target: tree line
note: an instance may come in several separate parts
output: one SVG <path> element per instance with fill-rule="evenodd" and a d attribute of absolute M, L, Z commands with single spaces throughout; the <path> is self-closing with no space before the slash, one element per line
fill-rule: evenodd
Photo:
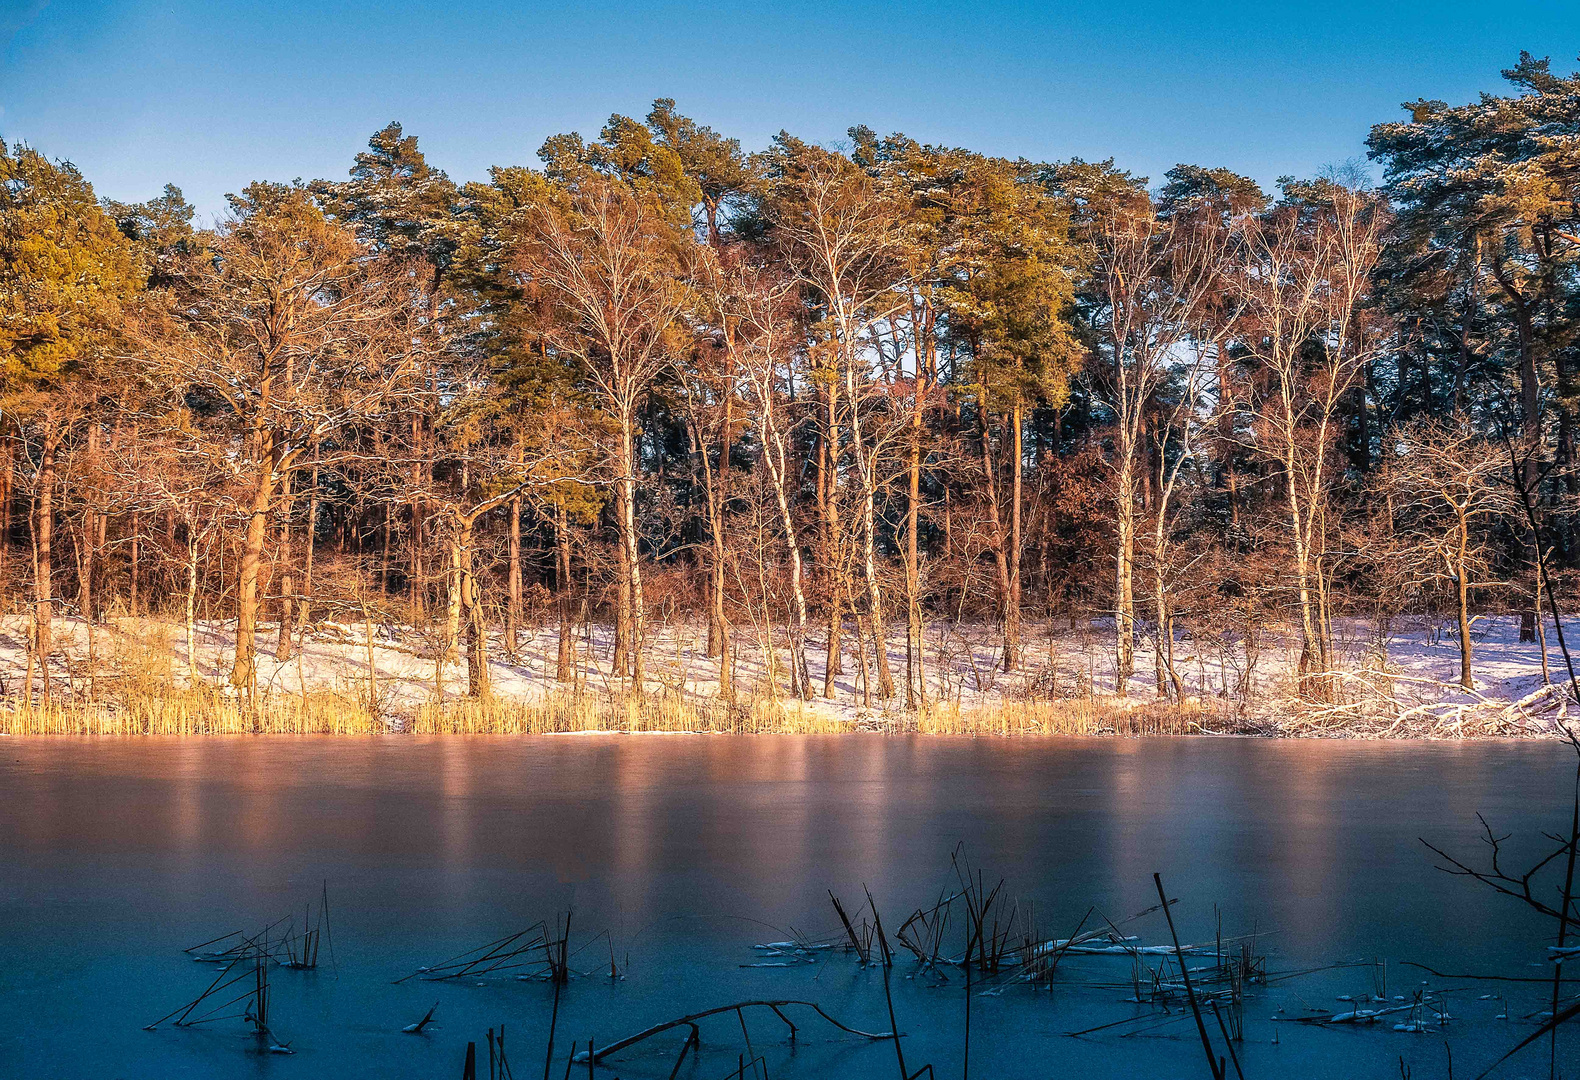
<path fill-rule="evenodd" d="M 704 620 L 721 695 L 734 699 L 733 654 L 748 642 L 795 696 L 832 695 L 835 677 L 854 664 L 864 698 L 926 704 L 927 624 L 970 620 L 995 626 L 1003 670 L 1023 666 L 1030 621 L 1112 619 L 1112 659 L 1122 694 L 1148 641 L 1157 693 L 1177 701 L 1190 694 L 1179 642 L 1218 640 L 1249 670 L 1274 635 L 1294 643 L 1301 694 L 1331 700 L 1344 626 L 1358 619 L 1378 633 L 1402 613 L 1451 616 L 1471 686 L 1471 620 L 1483 611 L 1519 611 L 1530 638 L 1580 558 L 1575 451 L 1580 372 L 1580 79 L 1523 54 L 1504 93 L 1459 106 L 1422 99 L 1367 140 L 1382 183 L 1353 166 L 1267 190 L 1228 169 L 1178 165 L 1156 186 L 1110 162 L 1010 160 L 854 127 L 838 149 L 781 134 L 757 154 L 657 100 L 644 119 L 613 115 L 595 140 L 559 134 L 538 150 L 540 165 L 495 167 L 486 182 L 454 183 L 396 123 L 374 134 L 344 180 L 249 184 L 213 228 L 199 228 L 178 187 L 142 204 L 102 201 L 72 164 L 0 144 L 0 591 L 27 621 L 28 688 L 59 682 L 58 620 L 157 615 L 185 628 L 189 665 L 199 624 L 233 627 L 232 684 L 254 689 L 261 649 L 287 659 L 316 620 L 373 617 L 424 630 L 439 664 L 464 665 L 470 694 L 487 695 L 491 648 L 514 660 L 530 627 L 558 626 L 558 678 L 572 681 L 577 625 L 613 627 L 613 670 L 640 691 L 655 621 Z"/>

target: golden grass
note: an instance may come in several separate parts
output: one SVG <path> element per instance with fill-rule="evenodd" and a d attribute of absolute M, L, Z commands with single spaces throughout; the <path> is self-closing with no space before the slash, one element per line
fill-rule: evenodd
<path fill-rule="evenodd" d="M 471 699 L 420 708 L 410 729 L 423 734 L 533 734 L 590 732 L 672 732 L 754 734 L 828 734 L 864 731 L 880 733 L 1002 737 L 1071 735 L 1094 736 L 1184 735 L 1225 729 L 1220 717 L 1196 705 L 1136 704 L 1077 699 L 1032 702 L 1013 701 L 964 709 L 954 704 L 932 706 L 914 713 L 898 709 L 857 719 L 830 714 L 792 699 L 756 698 L 733 705 L 712 699 L 682 698 L 667 694 L 638 699 L 633 696 L 564 694 L 533 703 L 502 699 Z"/>
<path fill-rule="evenodd" d="M 1181 735 L 1220 732 L 1236 726 L 1194 703 L 1125 702 L 1115 699 L 1071 698 L 1036 701 L 1006 701 L 987 706 L 960 707 L 952 704 L 924 708 L 910 719 L 910 729 L 922 734 L 988 736 L 1114 736 Z"/>
<path fill-rule="evenodd" d="M 383 732 L 386 726 L 372 718 L 360 703 L 337 694 L 274 695 L 251 702 L 211 686 L 117 693 L 105 699 L 91 702 L 34 702 L 29 708 L 13 702 L 0 706 L 0 735 L 72 735 L 117 736 L 156 735 L 315 734 L 347 735 Z"/>
<path fill-rule="evenodd" d="M 642 699 L 629 695 L 559 694 L 541 701 L 525 702 L 503 698 L 470 699 L 419 708 L 410 729 L 420 734 L 533 734 L 595 732 L 639 733 L 644 732 L 761 734 L 830 733 L 852 729 L 850 725 L 795 702 L 778 702 L 760 697 L 732 705 L 716 699 L 689 699 L 670 694 L 650 695 Z"/>
<path fill-rule="evenodd" d="M 348 692 L 272 693 L 250 700 L 218 685 L 177 686 L 164 679 L 144 676 L 115 679 L 109 692 L 96 699 L 0 703 L 0 735 L 136 736 L 141 735 L 363 735 L 384 733 L 516 735 L 591 732 L 632 733 L 831 734 L 854 732 L 995 737 L 1185 735 L 1234 727 L 1198 706 L 1085 699 L 1014 701 L 967 707 L 947 702 L 912 712 L 898 708 L 853 718 L 788 698 L 746 697 L 735 703 L 667 692 L 639 698 L 629 694 L 562 693 L 531 701 L 495 697 L 422 705 L 412 715 L 389 722 L 369 711 L 365 698 Z"/>

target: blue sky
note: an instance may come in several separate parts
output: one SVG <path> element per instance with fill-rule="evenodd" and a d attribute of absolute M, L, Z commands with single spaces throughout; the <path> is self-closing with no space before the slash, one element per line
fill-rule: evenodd
<path fill-rule="evenodd" d="M 839 141 L 852 123 L 998 154 L 1043 159 L 1106 158 L 1156 180 L 1176 162 L 1229 166 L 1266 182 L 1362 156 L 1368 125 L 1399 116 L 1399 102 L 1424 96 L 1458 102 L 1501 85 L 1497 74 L 1527 48 L 1567 72 L 1580 48 L 1580 2 L 1348 2 L 1217 3 L 1083 0 L 1065 2 L 705 4 L 589 1 L 575 5 L 417 0 L 244 3 L 232 0 L 0 0 L 0 135 L 77 162 L 103 196 L 141 200 L 174 181 L 207 217 L 223 210 L 223 195 L 254 179 L 341 177 L 370 133 L 394 118 L 419 137 L 430 159 L 459 180 L 484 178 L 490 164 L 532 164 L 545 136 L 570 129 L 594 135 L 611 111 L 643 116 L 654 97 L 674 97 L 680 109 L 757 149 L 782 128 L 817 142 Z"/>

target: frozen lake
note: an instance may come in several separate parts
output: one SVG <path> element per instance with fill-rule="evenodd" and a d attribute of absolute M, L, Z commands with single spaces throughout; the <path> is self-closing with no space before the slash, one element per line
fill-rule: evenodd
<path fill-rule="evenodd" d="M 503 1023 L 516 1077 L 541 1076 L 553 987 L 504 975 L 439 983 L 392 980 L 574 908 L 572 978 L 561 999 L 554 1077 L 572 1040 L 608 1043 L 657 1021 L 749 998 L 804 998 L 858 1029 L 889 1030 L 880 972 L 834 950 L 796 967 L 762 968 L 753 944 L 838 931 L 828 889 L 857 909 L 870 886 L 890 931 L 953 884 L 956 845 L 1052 938 L 1157 904 L 1153 872 L 1162 873 L 1185 942 L 1254 933 L 1272 980 L 1247 989 L 1241 1063 L 1247 1076 L 1398 1076 L 1401 1056 L 1417 1077 L 1447 1076 L 1446 1038 L 1458 1075 L 1473 1075 L 1532 1029 L 1550 991 L 1537 982 L 1479 983 L 1425 972 L 1550 978 L 1548 924 L 1486 888 L 1439 872 L 1419 839 L 1480 859 L 1478 810 L 1501 832 L 1514 832 L 1508 865 L 1522 865 L 1540 830 L 1567 830 L 1575 753 L 1555 743 L 1368 743 L 1226 739 L 1008 741 L 847 735 L 129 740 L 0 740 L 0 1075 L 22 1077 L 459 1077 L 466 1044 Z M 971 1073 L 983 1077 L 1208 1076 L 1189 1010 L 1131 1003 L 1132 959 L 1066 956 L 1050 990 L 1015 981 L 979 982 L 972 1000 Z M 192 1028 L 141 1029 L 200 993 L 219 972 L 181 949 L 232 930 L 254 931 L 315 901 L 327 879 L 333 932 L 316 971 L 272 970 L 270 1025 L 293 1055 L 264 1054 L 239 1017 Z M 945 982 L 901 955 L 893 971 L 894 1002 L 908 1065 L 960 1076 L 964 985 L 957 967 Z M 893 1044 L 870 1044 L 807 1018 L 794 1045 L 772 1014 L 747 1014 L 751 1044 L 775 1078 L 896 1076 Z M 1389 1022 L 1362 1029 L 1273 1022 L 1381 991 L 1389 998 L 1442 990 L 1454 1019 L 1432 1034 L 1397 1033 Z M 700 1080 L 726 1077 L 747 1045 L 732 1014 L 702 1023 L 702 1048 L 679 1072 Z M 599 1077 L 668 1077 L 684 1036 L 672 1031 L 606 1062 Z M 1124 925 L 1144 945 L 1168 940 L 1157 913 Z M 1545 1043 L 1505 1075 L 1547 1075 Z M 437 1001 L 435 1024 L 419 1037 L 400 1033 Z"/>

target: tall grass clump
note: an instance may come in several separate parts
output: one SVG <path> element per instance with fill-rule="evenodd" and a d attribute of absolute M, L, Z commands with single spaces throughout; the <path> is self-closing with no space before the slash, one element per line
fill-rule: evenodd
<path fill-rule="evenodd" d="M 758 696 L 736 702 L 666 693 L 641 696 L 625 693 L 564 693 L 527 701 L 495 697 L 477 698 L 420 706 L 410 728 L 420 734 L 475 734 L 632 733 L 650 732 L 756 734 L 831 733 L 850 729 L 850 725 L 797 703 Z"/>
<path fill-rule="evenodd" d="M 231 694 L 223 688 L 200 685 L 188 688 L 167 687 L 156 690 L 117 690 L 93 700 L 57 700 L 0 703 L 0 734 L 98 736 L 287 734 L 294 735 L 345 735 L 368 734 L 386 730 L 384 724 L 370 715 L 361 702 L 335 693 L 283 694 L 252 698 Z"/>
<path fill-rule="evenodd" d="M 922 709 L 907 721 L 910 729 L 922 734 L 984 736 L 1117 736 L 1184 735 L 1210 733 L 1236 733 L 1245 729 L 1238 721 L 1207 710 L 1199 704 L 1129 703 L 1086 697 L 1029 701 L 1013 700 L 975 707 L 963 707 L 951 702 Z"/>

